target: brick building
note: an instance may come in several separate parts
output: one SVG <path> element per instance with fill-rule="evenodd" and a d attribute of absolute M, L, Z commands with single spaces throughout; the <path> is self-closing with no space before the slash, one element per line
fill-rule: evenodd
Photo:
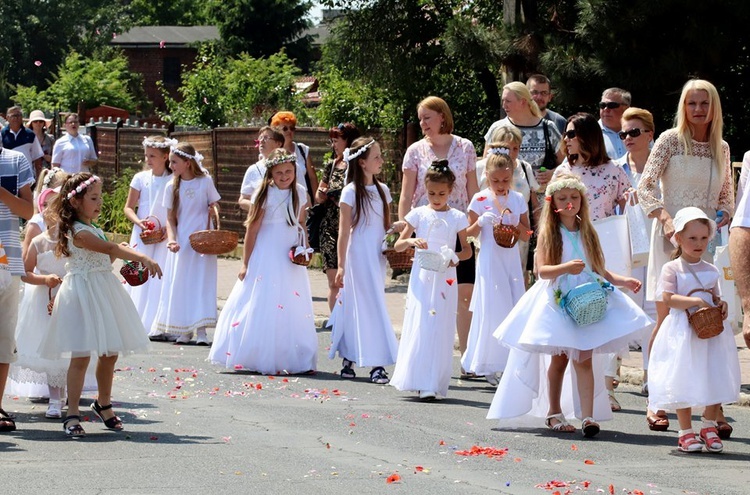
<path fill-rule="evenodd" d="M 194 64 L 200 42 L 211 41 L 221 39 L 216 26 L 136 26 L 125 33 L 118 35 L 111 41 L 111 45 L 121 48 L 128 59 L 130 70 L 142 74 L 144 79 L 144 89 L 149 100 L 153 102 L 156 109 L 166 110 L 164 99 L 156 83 L 160 80 L 172 98 L 178 99 L 179 95 L 177 91 L 181 83 L 182 72 L 185 68 L 190 69 Z"/>

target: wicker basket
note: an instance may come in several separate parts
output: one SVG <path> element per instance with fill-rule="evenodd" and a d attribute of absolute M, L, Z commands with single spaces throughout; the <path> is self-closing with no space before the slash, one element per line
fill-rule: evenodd
<path fill-rule="evenodd" d="M 220 222 L 218 208 L 214 207 L 209 209 L 207 226 L 207 230 L 196 231 L 189 236 L 190 244 L 193 250 L 199 253 L 209 255 L 219 255 L 228 253 L 235 249 L 238 244 L 238 233 L 220 229 Z M 212 219 L 215 230 L 211 229 Z"/>
<path fill-rule="evenodd" d="M 515 246 L 519 239 L 519 229 L 513 225 L 504 224 L 501 219 L 506 212 L 512 213 L 511 209 L 505 208 L 500 215 L 500 222 L 493 225 L 493 234 L 496 244 L 505 248 L 511 248 Z"/>
<path fill-rule="evenodd" d="M 612 289 L 611 284 L 605 283 L 606 288 L 598 281 L 594 275 L 589 273 L 593 281 L 581 284 L 568 291 L 561 299 L 560 305 L 578 326 L 584 326 L 599 322 L 604 318 L 607 308 L 608 290 Z"/>
<path fill-rule="evenodd" d="M 718 336 L 724 330 L 723 317 L 722 312 L 720 307 L 716 306 L 714 307 L 702 308 L 692 313 L 685 309 L 687 314 L 689 323 L 695 332 L 698 338 L 702 339 L 706 339 Z M 707 292 L 711 294 L 711 292 L 703 289 L 694 289 L 687 294 L 689 296 L 696 292 Z"/>
<path fill-rule="evenodd" d="M 292 263 L 296 264 L 301 266 L 308 267 L 312 259 L 312 255 L 308 254 L 306 257 L 304 252 L 296 255 L 294 254 L 298 246 L 295 246 L 290 249 L 289 253 L 289 257 Z"/>
<path fill-rule="evenodd" d="M 162 226 L 158 218 L 154 216 L 149 216 L 144 219 L 144 221 L 149 221 L 151 218 L 155 226 L 152 230 L 145 230 L 141 232 L 140 237 L 142 243 L 146 245 L 157 244 L 165 240 L 166 238 L 166 228 Z"/>
<path fill-rule="evenodd" d="M 149 272 L 147 268 L 139 262 L 135 261 L 126 261 L 120 269 L 120 273 L 128 284 L 133 287 L 142 285 L 149 279 Z"/>
<path fill-rule="evenodd" d="M 415 253 L 415 249 L 412 247 L 408 247 L 405 251 L 399 252 L 392 248 L 388 248 L 383 252 L 392 270 L 406 270 L 412 267 L 413 260 Z"/>

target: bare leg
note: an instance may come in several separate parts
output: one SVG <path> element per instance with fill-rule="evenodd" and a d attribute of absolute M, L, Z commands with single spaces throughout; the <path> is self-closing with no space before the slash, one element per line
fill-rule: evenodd
<path fill-rule="evenodd" d="M 691 408 L 676 409 L 676 414 L 678 419 L 680 430 L 685 430 L 692 429 L 692 412 Z"/>
<path fill-rule="evenodd" d="M 328 285 L 328 300 L 329 310 L 333 312 L 334 305 L 340 289 L 336 286 L 335 281 L 336 269 L 329 269 L 325 271 L 327 277 Z"/>
<path fill-rule="evenodd" d="M 594 379 L 591 356 L 587 359 L 580 361 L 573 361 L 573 365 L 576 371 L 578 392 L 580 400 L 581 412 L 584 418 L 593 417 L 594 383 Z"/>
<path fill-rule="evenodd" d="M 85 374 L 90 361 L 90 356 L 78 357 L 71 358 L 67 377 L 68 399 L 68 416 L 80 415 L 79 405 L 85 378 Z"/>
<path fill-rule="evenodd" d="M 97 363 L 96 371 L 96 375 L 98 390 L 98 401 L 101 406 L 106 406 L 111 404 L 111 395 L 114 376 L 114 368 L 118 358 L 118 354 L 113 356 L 100 356 Z M 115 414 L 112 409 L 100 411 L 105 420 L 115 416 Z"/>
<path fill-rule="evenodd" d="M 740 296 L 743 310 L 745 316 L 743 322 L 743 335 L 746 345 L 750 348 L 750 236 L 750 229 L 741 227 L 736 227 L 731 230 L 729 241 L 730 256 L 732 271 L 736 286 Z"/>
<path fill-rule="evenodd" d="M 0 363 L 0 410 L 2 407 L 2 401 L 9 371 L 10 363 Z"/>
<path fill-rule="evenodd" d="M 457 326 L 457 331 L 459 342 L 459 350 L 461 355 L 463 355 L 467 349 L 468 339 L 472 316 L 472 312 L 469 310 L 474 284 L 458 284 L 458 305 L 456 322 Z"/>

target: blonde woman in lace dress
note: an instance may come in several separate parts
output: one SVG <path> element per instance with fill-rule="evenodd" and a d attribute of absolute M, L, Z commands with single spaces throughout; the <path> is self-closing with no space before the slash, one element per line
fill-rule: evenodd
<path fill-rule="evenodd" d="M 653 223 L 650 254 L 647 272 L 647 288 L 646 299 L 656 301 L 657 322 L 651 337 L 650 347 L 669 309 L 662 301 L 656 299 L 655 290 L 663 265 L 669 261 L 672 252 L 675 248 L 670 241 L 674 231 L 672 218 L 678 210 L 690 206 L 700 207 L 710 219 L 717 218 L 718 211 L 723 211 L 722 220 L 716 223 L 719 229 L 729 222 L 734 210 L 734 197 L 732 181 L 729 146 L 722 138 L 723 120 L 720 100 L 716 87 L 707 80 L 689 80 L 683 88 L 677 110 L 676 127 L 666 131 L 658 138 L 648 159 L 638 187 L 639 202 L 649 217 L 657 220 Z M 658 417 L 662 419 L 656 427 L 650 410 L 647 417 L 651 429 L 663 430 L 668 427 L 663 415 Z M 731 432 L 731 426 L 723 427 L 724 419 L 722 415 L 719 431 L 721 437 L 726 439 Z M 711 263 L 713 253 L 706 252 L 703 257 Z"/>

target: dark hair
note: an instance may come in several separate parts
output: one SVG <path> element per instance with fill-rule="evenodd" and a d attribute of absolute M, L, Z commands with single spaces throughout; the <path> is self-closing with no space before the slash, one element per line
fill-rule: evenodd
<path fill-rule="evenodd" d="M 566 147 L 566 155 L 570 164 L 585 162 L 587 166 L 594 167 L 609 162 L 610 158 L 607 154 L 602 132 L 601 128 L 595 118 L 591 114 L 580 112 L 568 118 L 567 123 L 573 125 L 579 144 L 579 152 L 580 156 L 575 154 L 569 156 Z"/>
<path fill-rule="evenodd" d="M 284 145 L 285 141 L 283 134 L 279 128 L 274 126 L 267 125 L 260 128 L 258 132 L 259 136 L 265 132 L 269 133 L 272 140 L 278 143 L 280 147 Z"/>
<path fill-rule="evenodd" d="M 550 86 L 551 89 L 551 85 L 552 87 L 551 81 L 548 77 L 542 74 L 534 74 L 530 76 L 529 76 L 526 83 L 529 87 L 531 82 L 532 81 L 538 84 L 546 84 Z"/>
<path fill-rule="evenodd" d="M 372 137 L 364 136 L 355 140 L 350 148 L 350 154 L 356 154 L 361 148 L 366 147 L 364 152 L 348 163 L 347 183 L 354 183 L 355 191 L 355 206 L 354 217 L 352 221 L 352 228 L 356 227 L 359 223 L 363 216 L 367 217 L 372 203 L 372 199 L 366 188 L 364 172 L 359 160 L 366 160 L 377 142 Z M 390 224 L 390 212 L 386 196 L 381 184 L 375 179 L 376 190 L 382 202 L 384 227 L 387 230 Z"/>
<path fill-rule="evenodd" d="M 294 177 L 291 188 L 291 210 L 287 204 L 287 222 L 290 226 L 295 224 L 298 216 L 299 200 L 297 189 L 296 164 L 294 160 L 295 155 L 291 155 L 285 150 L 280 148 L 272 151 L 269 155 L 266 163 L 273 163 L 273 160 L 288 155 L 290 156 L 290 160 L 276 163 L 267 167 L 263 180 L 259 186 L 257 191 L 257 195 L 249 211 L 244 225 L 248 227 L 260 217 L 261 212 L 265 207 L 266 200 L 268 195 L 268 190 L 273 181 L 272 178 L 272 171 L 274 167 L 283 163 L 293 163 Z"/>
<path fill-rule="evenodd" d="M 448 160 L 434 160 L 431 164 L 426 173 L 424 178 L 424 182 L 442 183 L 447 184 L 452 190 L 456 179 L 455 175 L 450 168 Z"/>
<path fill-rule="evenodd" d="M 57 243 L 54 250 L 57 257 L 70 256 L 68 233 L 72 233 L 73 229 L 73 223 L 78 219 L 77 212 L 70 199 L 67 198 L 68 194 L 84 182 L 88 180 L 92 177 L 91 173 L 83 172 L 72 175 L 62 184 L 60 192 L 53 202 L 51 206 L 54 216 L 57 220 L 58 234 Z M 84 189 L 73 197 L 80 197 L 86 194 L 87 189 Z"/>
<path fill-rule="evenodd" d="M 341 123 L 336 126 L 329 129 L 329 138 L 343 138 L 346 142 L 346 147 L 351 147 L 352 142 L 360 136 L 360 132 L 354 124 L 346 122 L 348 123 Z"/>

